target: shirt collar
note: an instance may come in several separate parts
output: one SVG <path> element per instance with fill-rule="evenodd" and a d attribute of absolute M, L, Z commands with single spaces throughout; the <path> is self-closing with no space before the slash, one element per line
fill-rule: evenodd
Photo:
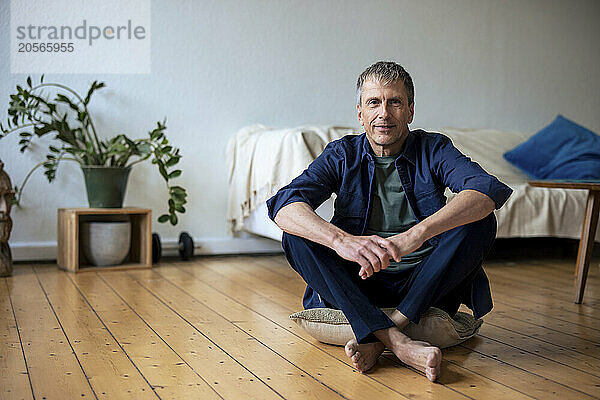
<path fill-rule="evenodd" d="M 398 158 L 402 157 L 414 165 L 416 162 L 415 136 L 415 134 L 411 131 L 410 131 L 406 138 L 403 150 L 400 154 Z M 365 156 L 368 160 L 372 160 L 371 148 L 369 143 L 365 131 L 362 135 L 362 157 L 364 160 Z"/>

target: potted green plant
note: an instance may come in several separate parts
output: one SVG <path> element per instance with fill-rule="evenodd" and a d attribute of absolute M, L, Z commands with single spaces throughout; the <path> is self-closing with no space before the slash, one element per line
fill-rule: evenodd
<path fill-rule="evenodd" d="M 185 188 L 169 184 L 171 180 L 181 175 L 181 170 L 172 168 L 180 161 L 179 149 L 169 144 L 165 134 L 166 122 L 158 122 L 147 138 L 132 139 L 122 134 L 104 140 L 99 138 L 88 108 L 91 98 L 95 91 L 106 86 L 103 82 L 94 81 L 84 97 L 68 86 L 57 83 L 45 83 L 43 74 L 38 85 L 33 85 L 31 77 L 27 78 L 26 87 L 16 85 L 16 93 L 11 93 L 6 126 L 0 124 L 0 139 L 12 133 L 18 132 L 21 138 L 19 142 L 21 153 L 30 148 L 32 140 L 50 134 L 55 134 L 53 144 L 49 144 L 47 158 L 35 166 L 27 175 L 20 187 L 15 186 L 16 195 L 13 203 L 19 206 L 24 186 L 32 173 L 39 167 L 43 167 L 49 183 L 54 180 L 59 163 L 64 160 L 74 161 L 80 164 L 84 175 L 90 207 L 121 207 L 130 168 L 136 164 L 150 159 L 157 167 L 166 184 L 169 196 L 168 203 L 169 211 L 158 218 L 161 223 L 169 222 L 175 226 L 178 221 L 177 213 L 184 213 L 187 194 Z"/>

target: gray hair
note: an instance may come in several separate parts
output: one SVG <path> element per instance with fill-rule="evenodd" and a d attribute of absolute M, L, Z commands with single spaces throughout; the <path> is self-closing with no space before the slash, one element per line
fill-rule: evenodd
<path fill-rule="evenodd" d="M 379 61 L 369 67 L 363 72 L 360 75 L 357 81 L 356 91 L 357 95 L 357 104 L 361 105 L 362 88 L 364 83 L 367 79 L 371 79 L 383 84 L 386 84 L 399 81 L 403 81 L 406 91 L 409 105 L 414 103 L 414 87 L 412 79 L 408 72 L 400 65 L 391 61 Z"/>

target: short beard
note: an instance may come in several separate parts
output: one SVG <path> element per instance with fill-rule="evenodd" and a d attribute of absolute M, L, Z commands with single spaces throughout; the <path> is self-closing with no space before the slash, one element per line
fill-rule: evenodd
<path fill-rule="evenodd" d="M 10 235 L 12 228 L 12 220 L 10 216 L 5 214 L 3 216 L 0 212 L 0 243 L 7 242 L 9 241 Z"/>

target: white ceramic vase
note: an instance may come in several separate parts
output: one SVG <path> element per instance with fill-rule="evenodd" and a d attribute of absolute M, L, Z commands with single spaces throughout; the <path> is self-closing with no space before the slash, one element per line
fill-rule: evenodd
<path fill-rule="evenodd" d="M 90 264 L 97 266 L 119 265 L 124 261 L 128 254 L 130 249 L 131 235 L 131 223 L 127 221 L 104 221 L 102 222 L 82 222 L 80 232 L 80 238 L 81 248 L 84 255 Z"/>

